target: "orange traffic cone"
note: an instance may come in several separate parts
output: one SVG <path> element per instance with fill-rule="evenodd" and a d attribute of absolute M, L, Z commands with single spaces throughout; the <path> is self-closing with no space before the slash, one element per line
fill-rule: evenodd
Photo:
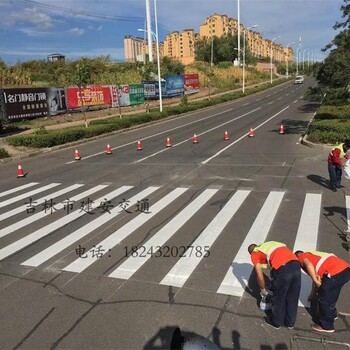
<path fill-rule="evenodd" d="M 283 123 L 281 123 L 279 131 L 279 134 L 284 134 L 284 128 Z"/>
<path fill-rule="evenodd" d="M 108 155 L 112 154 L 112 150 L 109 144 L 107 144 L 106 154 Z"/>
<path fill-rule="evenodd" d="M 193 143 L 196 144 L 198 143 L 197 135 L 195 134 L 194 133 L 193 139 Z"/>
<path fill-rule="evenodd" d="M 229 136 L 227 131 L 225 131 L 224 136 L 224 140 L 229 140 Z"/>
<path fill-rule="evenodd" d="M 171 143 L 170 139 L 171 138 L 167 137 L 166 142 L 166 147 L 171 147 L 172 146 Z"/>
<path fill-rule="evenodd" d="M 81 158 L 77 147 L 76 146 L 75 153 L 75 158 L 73 159 L 77 160 L 81 160 Z"/>
<path fill-rule="evenodd" d="M 19 165 L 18 163 L 17 178 L 25 177 L 24 171 L 23 170 L 20 163 Z"/>
<path fill-rule="evenodd" d="M 251 128 L 248 135 L 250 137 L 254 137 L 255 135 L 254 129 L 252 128 Z"/>
<path fill-rule="evenodd" d="M 139 141 L 137 141 L 137 149 L 138 151 L 142 150 L 141 142 Z"/>

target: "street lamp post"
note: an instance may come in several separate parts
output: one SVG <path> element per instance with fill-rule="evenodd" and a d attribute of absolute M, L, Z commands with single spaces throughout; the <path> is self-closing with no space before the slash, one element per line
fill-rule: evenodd
<path fill-rule="evenodd" d="M 237 45 L 238 49 L 238 66 L 240 66 L 240 50 L 241 52 L 240 45 L 240 0 L 237 0 L 237 20 L 238 28 L 237 26 L 238 41 Z"/>
<path fill-rule="evenodd" d="M 300 49 L 304 46 L 300 45 L 299 46 L 297 49 L 297 61 L 296 74 L 298 77 L 299 73 L 299 53 Z"/>
<path fill-rule="evenodd" d="M 245 70 L 246 46 L 246 31 L 251 29 L 254 28 L 258 27 L 258 25 L 253 25 L 253 26 L 246 28 L 244 28 L 243 34 L 244 38 L 243 43 L 243 77 L 242 92 L 245 93 Z M 238 53 L 240 49 L 238 47 Z"/>
<path fill-rule="evenodd" d="M 272 85 L 273 79 L 273 71 L 272 66 L 273 50 L 273 46 L 274 40 L 281 38 L 281 36 L 280 36 L 273 38 L 271 41 L 270 59 L 270 81 Z"/>
<path fill-rule="evenodd" d="M 162 102 L 162 88 L 161 84 L 160 65 L 160 57 L 159 50 L 158 35 L 151 31 L 151 34 L 155 37 L 156 41 L 157 55 L 157 65 L 158 75 L 159 93 L 159 104 L 160 102 L 159 108 L 161 113 L 163 109 Z M 142 29 L 138 29 L 138 31 L 142 32 L 146 32 L 146 30 Z M 157 25 L 156 23 L 156 27 L 157 29 Z M 156 2 L 155 5 L 156 7 Z M 156 9 L 155 12 L 156 14 Z"/>
<path fill-rule="evenodd" d="M 287 55 L 286 66 L 286 74 L 287 80 L 289 76 L 288 67 L 288 61 L 289 57 Z M 295 43 L 293 42 L 289 43 L 288 43 L 286 47 L 287 47 L 287 49 L 290 47 L 288 46 Z M 287 51 L 288 53 L 288 50 Z"/>
<path fill-rule="evenodd" d="M 303 72 L 304 74 L 305 62 L 305 53 L 310 49 L 308 48 L 307 48 L 303 50 L 302 58 L 303 62 Z"/>

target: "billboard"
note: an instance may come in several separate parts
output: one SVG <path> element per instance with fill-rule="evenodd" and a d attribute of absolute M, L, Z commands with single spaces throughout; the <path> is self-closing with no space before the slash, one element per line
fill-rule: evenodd
<path fill-rule="evenodd" d="M 145 100 L 144 95 L 144 86 L 141 84 L 137 84 L 139 85 L 129 85 L 129 89 L 130 105 L 136 105 L 143 104 Z"/>
<path fill-rule="evenodd" d="M 40 117 L 44 117 L 48 115 L 47 88 L 14 88 L 12 89 L 3 89 L 3 95 L 4 113 L 8 120 L 21 119 L 26 119 Z"/>
<path fill-rule="evenodd" d="M 114 108 L 119 106 L 118 93 L 118 89 L 116 85 L 110 85 L 109 88 L 110 88 L 111 102 L 111 107 Z"/>
<path fill-rule="evenodd" d="M 119 91 L 119 100 L 120 106 L 129 106 L 130 104 L 129 86 L 130 85 L 121 85 Z"/>
<path fill-rule="evenodd" d="M 144 98 L 147 99 L 158 99 L 159 97 L 159 85 L 158 81 L 142 81 L 142 82 L 144 89 Z M 162 93 L 163 98 L 166 94 L 166 83 L 167 82 L 163 81 L 161 83 Z"/>
<path fill-rule="evenodd" d="M 48 99 L 48 110 L 50 115 L 52 116 L 66 113 L 67 109 L 65 94 L 65 89 L 63 88 L 58 88 L 52 87 L 47 89 Z"/>
<path fill-rule="evenodd" d="M 184 91 L 184 76 L 182 75 L 171 75 L 166 77 L 166 92 L 167 96 L 171 97 L 172 96 L 183 95 Z"/>
<path fill-rule="evenodd" d="M 82 87 L 81 89 L 77 87 L 70 87 L 66 88 L 66 98 L 68 110 L 69 109 L 81 108 L 83 106 L 89 107 L 92 106 L 107 105 L 111 105 L 111 97 L 110 90 L 109 86 L 100 86 L 94 85 L 92 86 Z"/>
<path fill-rule="evenodd" d="M 185 74 L 184 77 L 184 93 L 185 95 L 199 92 L 199 78 L 198 74 Z"/>

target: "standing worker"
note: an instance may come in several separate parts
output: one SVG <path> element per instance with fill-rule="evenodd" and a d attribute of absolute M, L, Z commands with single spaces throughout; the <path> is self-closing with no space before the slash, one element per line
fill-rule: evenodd
<path fill-rule="evenodd" d="M 330 179 L 330 187 L 333 192 L 337 192 L 337 189 L 340 188 L 342 173 L 342 169 L 343 165 L 342 162 L 342 158 L 349 159 L 349 157 L 346 153 L 350 148 L 350 140 L 346 140 L 345 142 L 339 145 L 332 149 L 328 156 L 328 168 Z"/>
<path fill-rule="evenodd" d="M 310 301 L 317 295 L 319 306 L 320 314 L 318 323 L 313 325 L 312 328 L 319 332 L 334 333 L 334 320 L 338 316 L 336 307 L 336 303 L 340 294 L 341 289 L 350 279 L 350 265 L 345 261 L 337 257 L 333 254 L 315 251 L 306 252 L 300 251 L 296 251 L 295 253 L 299 260 L 303 269 L 313 280 L 313 287 L 307 301 Z"/>
<path fill-rule="evenodd" d="M 301 285 L 301 275 L 300 264 L 297 257 L 287 248 L 285 244 L 273 241 L 269 241 L 259 245 L 253 244 L 249 245 L 248 250 L 251 255 L 251 259 L 255 267 L 258 283 L 262 296 L 266 296 L 268 292 L 265 287 L 265 281 L 262 269 L 270 265 L 271 269 L 270 275 L 272 284 L 273 299 L 272 318 L 264 321 L 268 324 L 278 330 L 283 324 L 292 330 L 296 320 L 299 296 Z"/>

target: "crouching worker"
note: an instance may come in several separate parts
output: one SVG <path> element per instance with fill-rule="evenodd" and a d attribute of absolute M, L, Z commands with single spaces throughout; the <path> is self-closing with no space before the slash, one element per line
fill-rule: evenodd
<path fill-rule="evenodd" d="M 271 267 L 270 277 L 272 284 L 273 299 L 272 318 L 264 321 L 269 325 L 277 329 L 284 325 L 291 329 L 293 328 L 296 320 L 301 283 L 301 275 L 300 264 L 297 257 L 287 248 L 285 244 L 273 241 L 269 241 L 259 245 L 253 244 L 249 245 L 248 250 L 251 255 L 251 259 L 256 271 L 257 281 L 262 295 L 269 293 L 265 287 L 265 280 L 262 268 Z"/>
<path fill-rule="evenodd" d="M 306 252 L 300 251 L 296 251 L 295 253 L 299 260 L 304 271 L 310 276 L 313 281 L 313 287 L 308 299 L 310 302 L 317 294 L 317 298 L 319 305 L 319 313 L 320 313 L 318 322 L 311 327 L 316 331 L 321 332 L 334 333 L 334 321 L 337 317 L 336 303 L 340 294 L 341 289 L 350 279 L 350 265 L 345 261 L 337 257 L 333 254 L 315 251 Z"/>

